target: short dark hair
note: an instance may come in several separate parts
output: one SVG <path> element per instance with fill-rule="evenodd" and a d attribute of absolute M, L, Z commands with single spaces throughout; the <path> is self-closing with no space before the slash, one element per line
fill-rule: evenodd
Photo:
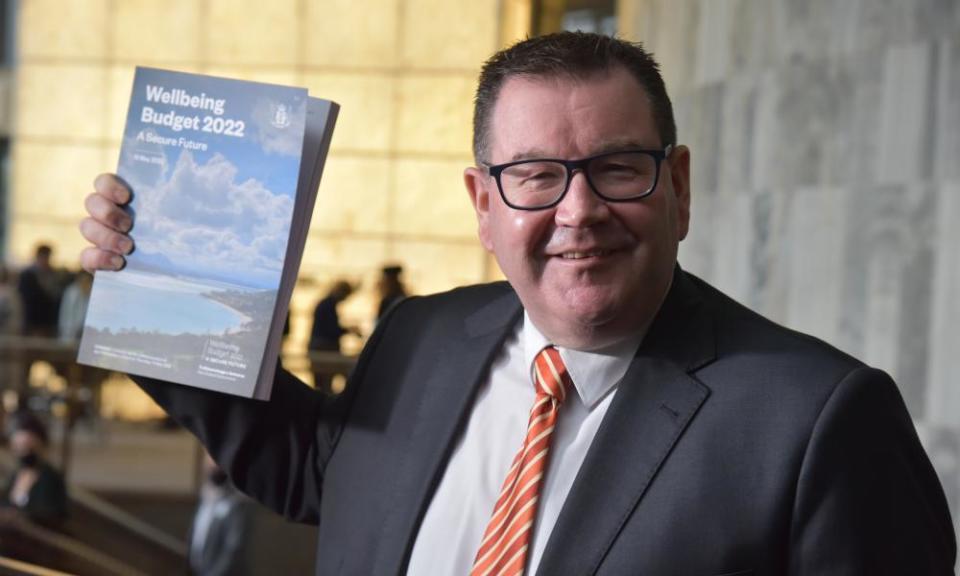
<path fill-rule="evenodd" d="M 498 52 L 487 61 L 482 68 L 475 97 L 473 132 L 473 146 L 475 158 L 479 163 L 488 152 L 491 115 L 500 91 L 507 80 L 512 77 L 554 78 L 561 77 L 581 79 L 597 73 L 606 72 L 621 67 L 628 71 L 638 82 L 648 95 L 652 114 L 663 146 L 676 143 L 676 129 L 672 106 L 656 61 L 640 44 L 598 34 L 581 32 L 560 32 L 524 40 Z"/>

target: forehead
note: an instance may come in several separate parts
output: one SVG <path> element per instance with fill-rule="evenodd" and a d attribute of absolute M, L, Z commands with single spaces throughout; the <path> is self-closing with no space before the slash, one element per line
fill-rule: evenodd
<path fill-rule="evenodd" d="M 624 69 L 616 68 L 581 78 L 559 77 L 512 77 L 504 83 L 493 111 L 490 125 L 491 161 L 497 163 L 525 157 L 542 156 L 576 158 L 620 147 L 661 147 L 652 114 L 649 97 L 637 81 Z"/>

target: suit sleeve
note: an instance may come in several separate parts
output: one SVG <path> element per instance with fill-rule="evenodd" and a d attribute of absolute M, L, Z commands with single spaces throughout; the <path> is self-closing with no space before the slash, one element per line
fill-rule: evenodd
<path fill-rule="evenodd" d="M 383 329 L 378 329 L 365 347 L 345 392 L 335 397 L 315 391 L 284 370 L 278 368 L 269 402 L 258 401 L 136 376 L 133 380 L 175 420 L 195 435 L 237 488 L 274 511 L 292 520 L 314 524 L 318 522 L 325 467 L 333 452 L 357 390 L 362 384 L 365 368 L 377 349 Z"/>
<path fill-rule="evenodd" d="M 921 445 L 902 399 L 893 381 L 881 371 L 859 367 L 840 382 L 823 408 L 809 442 L 798 482 L 791 531 L 790 575 L 797 576 L 899 575 L 904 574 L 953 575 L 956 553 L 955 537 L 944 494 L 936 474 Z"/>

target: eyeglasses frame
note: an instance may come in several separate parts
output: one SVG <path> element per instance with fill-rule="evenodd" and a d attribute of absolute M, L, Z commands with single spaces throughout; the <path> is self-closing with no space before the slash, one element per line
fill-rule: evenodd
<path fill-rule="evenodd" d="M 501 197 L 506 205 L 515 210 L 530 211 L 545 210 L 553 207 L 560 203 L 568 192 L 573 178 L 577 172 L 582 172 L 592 192 L 604 201 L 616 203 L 633 201 L 648 197 L 658 187 L 662 161 L 667 159 L 674 148 L 671 144 L 662 149 L 630 149 L 610 151 L 576 160 L 568 160 L 552 158 L 537 158 L 525 159 L 494 165 L 482 163 L 488 174 L 494 178 Z M 649 190 L 637 195 L 624 198 L 611 198 L 604 195 L 600 192 L 591 180 L 587 167 L 589 163 L 600 158 L 624 153 L 644 153 L 654 158 L 655 164 L 655 178 Z M 501 175 L 504 170 L 513 166 L 536 162 L 551 162 L 563 165 L 566 169 L 567 179 L 563 190 L 556 199 L 545 205 L 529 207 L 518 206 L 510 202 L 507 198 L 501 182 Z"/>

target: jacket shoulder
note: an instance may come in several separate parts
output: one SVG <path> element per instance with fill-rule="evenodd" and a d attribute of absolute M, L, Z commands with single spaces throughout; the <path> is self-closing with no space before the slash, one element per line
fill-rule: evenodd
<path fill-rule="evenodd" d="M 834 365 L 839 369 L 846 371 L 864 367 L 864 363 L 820 338 L 790 328 L 778 323 L 745 306 L 697 277 L 688 274 L 701 296 L 706 310 L 714 319 L 719 357 L 744 354 L 751 356 L 760 355 L 772 361 L 795 362 L 813 362 L 820 365 Z"/>

